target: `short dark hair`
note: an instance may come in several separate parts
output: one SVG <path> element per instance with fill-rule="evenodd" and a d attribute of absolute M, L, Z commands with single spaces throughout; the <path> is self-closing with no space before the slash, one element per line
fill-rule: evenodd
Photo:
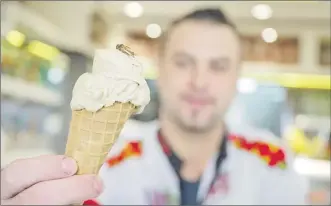
<path fill-rule="evenodd" d="M 200 9 L 196 10 L 177 19 L 171 22 L 169 27 L 162 37 L 160 44 L 160 53 L 162 54 L 165 48 L 165 47 L 167 40 L 169 34 L 173 28 L 181 23 L 189 20 L 206 21 L 212 23 L 218 24 L 225 25 L 231 28 L 237 33 L 238 33 L 235 25 L 224 13 L 221 9 L 209 8 L 205 8 L 207 9 Z"/>
<path fill-rule="evenodd" d="M 201 20 L 208 21 L 213 23 L 222 24 L 226 25 L 234 29 L 236 29 L 235 25 L 231 22 L 225 14 L 219 9 L 207 8 L 209 9 L 204 9 L 196 10 L 179 18 L 175 20 L 171 23 L 171 27 L 172 27 L 184 21 L 189 20 Z"/>

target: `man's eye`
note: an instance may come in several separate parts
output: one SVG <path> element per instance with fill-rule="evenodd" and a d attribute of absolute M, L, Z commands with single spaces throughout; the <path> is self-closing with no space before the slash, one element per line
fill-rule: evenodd
<path fill-rule="evenodd" d="M 228 70 L 226 69 L 228 68 L 224 65 L 212 65 L 211 68 L 213 71 L 220 72 Z"/>
<path fill-rule="evenodd" d="M 190 66 L 190 62 L 189 61 L 181 60 L 177 60 L 176 62 L 175 60 L 175 65 L 180 68 L 186 68 Z"/>

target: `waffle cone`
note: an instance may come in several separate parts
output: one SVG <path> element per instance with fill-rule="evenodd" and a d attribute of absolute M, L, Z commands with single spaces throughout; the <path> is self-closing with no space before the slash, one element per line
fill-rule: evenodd
<path fill-rule="evenodd" d="M 125 123 L 136 110 L 136 107 L 130 103 L 117 103 L 117 102 L 111 106 L 102 108 L 96 112 L 90 112 L 86 110 L 72 111 L 72 117 L 66 148 L 65 155 L 71 157 L 77 161 L 78 167 L 77 174 L 97 174 L 104 162 L 107 156 L 109 151 L 117 139 Z"/>

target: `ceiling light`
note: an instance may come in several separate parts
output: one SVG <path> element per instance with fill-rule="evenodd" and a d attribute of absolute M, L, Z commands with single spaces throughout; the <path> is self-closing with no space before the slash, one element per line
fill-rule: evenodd
<path fill-rule="evenodd" d="M 146 35 L 151 38 L 157 38 L 161 35 L 162 31 L 161 27 L 157 24 L 149 24 L 146 28 Z"/>
<path fill-rule="evenodd" d="M 261 34 L 263 40 L 267 43 L 272 43 L 276 41 L 278 37 L 278 35 L 276 30 L 272 28 L 267 28 L 263 30 Z"/>
<path fill-rule="evenodd" d="M 65 74 L 64 70 L 59 68 L 53 68 L 48 71 L 47 76 L 48 79 L 51 83 L 56 85 L 60 83 L 64 80 Z"/>
<path fill-rule="evenodd" d="M 137 2 L 129 2 L 131 3 L 127 3 L 124 8 L 124 13 L 128 16 L 132 18 L 137 18 L 141 16 L 142 16 L 143 12 L 143 7 Z"/>
<path fill-rule="evenodd" d="M 255 5 L 251 10 L 251 15 L 252 13 L 253 17 L 259 20 L 265 20 L 271 18 L 272 16 L 273 11 L 272 10 L 270 6 L 265 4 L 257 4 L 259 5 Z"/>

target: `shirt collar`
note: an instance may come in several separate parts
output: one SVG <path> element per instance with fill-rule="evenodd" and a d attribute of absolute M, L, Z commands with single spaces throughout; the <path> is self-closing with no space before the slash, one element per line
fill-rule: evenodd
<path fill-rule="evenodd" d="M 162 133 L 161 129 L 160 129 L 157 134 L 158 140 L 164 153 L 168 158 L 171 164 L 174 168 L 178 175 L 182 164 L 182 160 L 176 155 L 167 142 Z M 227 157 L 227 149 L 228 137 L 228 133 L 226 132 L 223 138 L 223 140 L 219 148 L 216 163 L 216 168 L 218 169 L 220 167 L 221 161 Z"/>

